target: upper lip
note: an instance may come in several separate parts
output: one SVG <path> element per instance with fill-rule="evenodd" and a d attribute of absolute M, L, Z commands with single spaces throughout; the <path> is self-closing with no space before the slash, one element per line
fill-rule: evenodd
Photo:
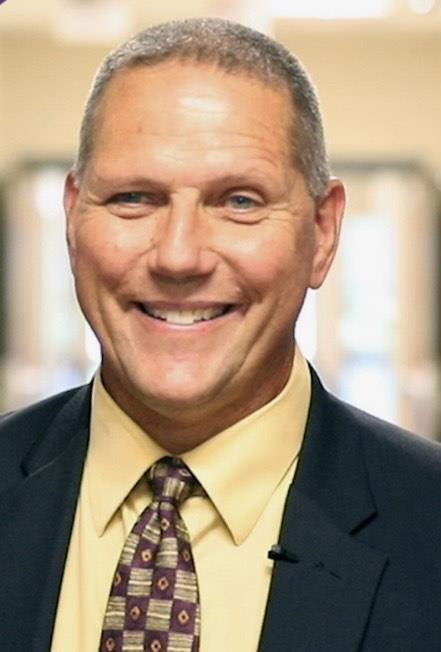
<path fill-rule="evenodd" d="M 143 301 L 136 302 L 151 309 L 178 311 L 188 311 L 206 309 L 217 308 L 235 305 L 235 303 L 230 301 L 181 301 L 175 302 L 161 300 L 159 301 L 141 300 Z"/>

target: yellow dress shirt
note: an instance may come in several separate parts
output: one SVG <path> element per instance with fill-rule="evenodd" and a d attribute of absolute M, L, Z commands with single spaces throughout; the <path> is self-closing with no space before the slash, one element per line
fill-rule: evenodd
<path fill-rule="evenodd" d="M 310 398 L 310 377 L 306 362 L 297 348 L 290 378 L 281 393 L 265 406 L 182 456 L 209 496 L 188 498 L 180 511 L 190 533 L 199 585 L 201 605 L 201 652 L 253 652 L 257 650 L 270 583 L 272 563 L 267 557 L 268 551 L 278 538 L 286 495 L 294 474 L 305 427 Z M 106 391 L 98 374 L 93 386 L 90 441 L 62 584 L 51 652 L 97 652 L 105 609 L 112 579 L 125 539 L 137 518 L 151 500 L 151 494 L 143 475 L 150 466 L 167 452 L 160 447 L 121 410 Z"/>

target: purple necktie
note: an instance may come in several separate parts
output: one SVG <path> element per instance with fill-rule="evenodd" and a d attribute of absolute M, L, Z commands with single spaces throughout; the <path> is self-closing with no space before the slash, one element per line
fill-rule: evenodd
<path fill-rule="evenodd" d="M 105 616 L 99 652 L 199 652 L 200 610 L 197 580 L 188 531 L 179 513 L 179 506 L 191 495 L 204 495 L 201 486 L 181 460 L 173 457 L 164 457 L 152 466 L 146 474 L 153 493 L 153 500 L 140 516 L 126 540 L 114 577 Z"/>

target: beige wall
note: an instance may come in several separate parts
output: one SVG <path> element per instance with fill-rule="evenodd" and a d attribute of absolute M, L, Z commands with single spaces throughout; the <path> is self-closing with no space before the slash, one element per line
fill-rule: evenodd
<path fill-rule="evenodd" d="M 320 33 L 296 33 L 285 26 L 278 26 L 275 34 L 301 57 L 313 76 L 320 90 L 330 151 L 334 157 L 354 158 L 413 158 L 426 163 L 439 174 L 441 169 L 441 38 L 434 36 L 377 35 L 357 34 L 344 36 L 324 30 Z M 107 48 L 63 46 L 42 37 L 2 36 L 0 47 L 0 137 L 3 141 L 0 152 L 0 172 L 23 158 L 71 157 L 74 150 L 81 111 L 93 73 Z"/>
<path fill-rule="evenodd" d="M 320 92 L 330 148 L 334 157 L 385 157 L 414 158 L 428 163 L 432 169 L 441 172 L 441 57 L 441 38 L 436 36 L 409 36 L 397 34 L 393 37 L 382 33 L 376 35 L 358 34 L 342 36 L 331 34 L 312 37 L 307 35 L 292 36 L 285 29 L 280 31 L 279 37 L 303 59 L 315 80 Z"/>
<path fill-rule="evenodd" d="M 4 41 L 0 38 L 0 172 L 2 167 L 2 161 L 6 155 L 5 148 L 6 126 L 6 101 L 5 64 L 6 49 L 4 45 Z"/>
<path fill-rule="evenodd" d="M 3 73 L 3 83 L 6 90 L 3 112 L 6 129 L 4 136 L 4 146 L 0 155 L 0 170 L 8 167 L 10 163 L 15 163 L 27 158 L 62 157 L 71 157 L 75 147 L 80 117 L 85 98 L 95 69 L 106 50 L 97 48 L 79 48 L 60 45 L 42 38 L 35 37 L 21 38 L 13 36 L 2 38 L 3 55 L 0 60 L 0 74 Z"/>

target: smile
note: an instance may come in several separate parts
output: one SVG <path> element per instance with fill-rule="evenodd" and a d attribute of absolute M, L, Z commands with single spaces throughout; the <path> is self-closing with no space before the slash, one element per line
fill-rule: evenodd
<path fill-rule="evenodd" d="M 149 316 L 155 319 L 175 325 L 192 325 L 201 322 L 211 321 L 227 313 L 232 308 L 230 304 L 218 306 L 193 309 L 171 309 L 154 307 L 146 303 L 140 303 L 139 306 L 142 311 Z"/>

